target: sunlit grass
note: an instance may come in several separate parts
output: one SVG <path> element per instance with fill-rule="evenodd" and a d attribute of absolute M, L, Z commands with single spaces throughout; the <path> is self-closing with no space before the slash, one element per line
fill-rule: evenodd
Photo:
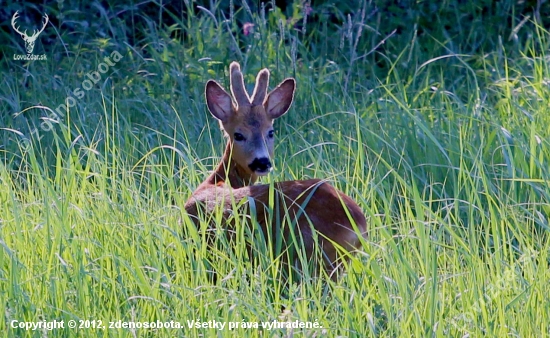
<path fill-rule="evenodd" d="M 550 212 L 550 95 L 547 56 L 549 31 L 530 21 L 528 38 L 507 45 L 495 43 L 493 51 L 469 55 L 469 43 L 462 53 L 432 54 L 405 33 L 391 38 L 388 45 L 405 48 L 376 55 L 390 65 L 381 77 L 365 59 L 349 60 L 369 51 L 387 36 L 354 42 L 357 34 L 370 34 L 355 30 L 337 53 L 335 41 L 316 42 L 307 32 L 289 29 L 268 14 L 249 17 L 258 27 L 252 36 L 239 36 L 239 22 L 215 9 L 201 10 L 194 16 L 169 29 L 152 23 L 138 44 L 112 40 L 104 51 L 86 50 L 86 55 L 21 66 L 20 61 L 0 60 L 13 71 L 2 78 L 0 93 L 3 108 L 0 129 L 0 293 L 1 331 L 6 336 L 42 336 L 42 331 L 28 332 L 10 328 L 10 321 L 76 320 L 181 322 L 185 329 L 54 330 L 50 336 L 134 336 L 149 335 L 197 337 L 272 336 L 418 336 L 457 337 L 504 336 L 535 337 L 550 335 L 550 248 L 548 216 Z M 219 235 L 214 245 L 208 245 L 206 222 L 197 228 L 182 209 L 186 199 L 216 165 L 225 145 L 217 123 L 207 111 L 203 96 L 204 83 L 211 77 L 225 84 L 228 64 L 236 59 L 243 64 L 249 84 L 262 66 L 272 69 L 272 84 L 292 75 L 298 82 L 296 99 L 290 112 L 277 122 L 276 171 L 265 182 L 323 177 L 355 199 L 368 217 L 368 235 L 363 250 L 352 257 L 346 273 L 336 281 L 307 272 L 300 276 L 286 273 L 280 259 L 249 228 L 246 214 L 236 218 L 236 235 L 231 242 Z M 75 89 L 112 48 L 124 56 L 64 117 L 50 116 L 51 111 L 66 100 L 66 90 Z M 246 329 L 224 330 L 187 328 L 187 320 L 230 322 L 295 321 L 318 322 L 324 329 Z M 254 257 L 249 257 L 246 246 L 254 241 Z M 52 124 L 50 132 L 39 128 L 44 120 Z M 321 34 L 330 38 L 326 26 L 319 26 Z M 235 42 L 247 47 L 233 53 Z M 171 34 L 176 26 L 188 35 Z M 113 31 L 124 30 L 113 22 Z"/>

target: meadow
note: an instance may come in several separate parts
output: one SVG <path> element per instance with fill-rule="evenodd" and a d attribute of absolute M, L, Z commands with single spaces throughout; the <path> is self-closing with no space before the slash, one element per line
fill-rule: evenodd
<path fill-rule="evenodd" d="M 389 1 L 359 1 L 340 6 L 325 2 L 309 7 L 307 2 L 291 1 L 285 10 L 249 2 L 181 1 L 181 10 L 156 2 L 136 4 L 77 0 L 53 2 L 43 6 L 12 3 L 2 9 L 0 76 L 0 233 L 0 331 L 3 337 L 175 337 L 550 337 L 550 8 L 546 2 L 486 1 L 399 2 L 401 7 Z M 299 277 L 281 278 L 280 260 L 258 242 L 255 257 L 248 257 L 244 244 L 257 239 L 243 230 L 235 242 L 205 243 L 204 227 L 196 228 L 186 216 L 183 204 L 221 157 L 226 142 L 205 104 L 204 85 L 211 78 L 227 86 L 229 62 L 240 61 L 249 84 L 264 66 L 271 70 L 271 87 L 288 76 L 297 79 L 296 97 L 290 112 L 276 122 L 275 170 L 263 183 L 322 177 L 356 200 L 368 218 L 368 235 L 361 251 L 353 255 L 345 274 L 334 280 L 305 272 Z M 46 54 L 47 60 L 14 60 L 13 54 L 25 54 L 24 42 L 8 23 L 17 9 L 24 13 L 49 13 L 50 23 L 38 40 L 33 54 Z M 20 322 L 49 322 L 64 321 L 65 329 L 27 330 L 12 327 Z M 121 328 L 128 322 L 180 322 L 181 328 Z M 313 328 L 246 327 L 264 322 L 315 324 Z M 227 323 L 224 329 L 214 328 L 214 323 Z M 81 328 L 67 328 L 71 319 Z M 211 279 L 212 270 L 222 278 Z"/>

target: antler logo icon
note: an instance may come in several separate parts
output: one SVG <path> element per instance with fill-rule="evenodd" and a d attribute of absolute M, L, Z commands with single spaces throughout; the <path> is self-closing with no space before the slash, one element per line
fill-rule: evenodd
<path fill-rule="evenodd" d="M 32 54 L 35 45 L 35 41 L 45 28 L 49 21 L 48 15 L 44 14 L 43 18 L 46 19 L 42 27 L 39 31 L 35 30 L 31 36 L 27 35 L 26 30 L 22 33 L 16 25 L 16 21 L 19 17 L 18 11 L 16 11 L 12 18 L 11 22 L 12 26 L 16 32 L 20 34 L 23 39 L 25 43 L 25 47 L 28 54 Z"/>

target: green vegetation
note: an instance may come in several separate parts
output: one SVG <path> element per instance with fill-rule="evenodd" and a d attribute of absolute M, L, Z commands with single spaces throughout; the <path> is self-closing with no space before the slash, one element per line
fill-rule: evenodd
<path fill-rule="evenodd" d="M 180 321 L 185 329 L 61 329 L 47 332 L 48 336 L 285 337 L 297 336 L 398 337 L 467 337 L 496 336 L 541 337 L 550 335 L 550 88 L 548 4 L 509 1 L 415 2 L 401 8 L 388 2 L 359 3 L 351 9 L 325 2 L 309 10 L 297 0 L 284 10 L 249 5 L 199 6 L 165 7 L 151 3 L 128 5 L 74 1 L 38 8 L 36 19 L 46 10 L 52 22 L 37 41 L 34 54 L 47 54 L 47 61 L 13 60 L 13 54 L 25 54 L 23 40 L 7 26 L 0 34 L 4 41 L 0 63 L 0 299 L 0 330 L 5 337 L 42 336 L 43 332 L 10 328 L 13 321 L 87 320 L 153 322 Z M 248 84 L 264 66 L 272 71 L 272 85 L 291 75 L 297 79 L 297 95 L 291 111 L 277 122 L 276 172 L 263 182 L 324 177 L 356 200 L 369 219 L 369 233 L 363 251 L 354 256 L 346 274 L 336 281 L 305 275 L 286 284 L 279 274 L 279 260 L 264 249 L 251 262 L 243 244 L 252 237 L 242 231 L 235 242 L 206 247 L 203 227 L 196 230 L 181 207 L 223 153 L 224 141 L 216 122 L 207 111 L 202 90 L 210 77 L 228 85 L 227 67 L 233 59 L 242 63 Z M 323 329 L 188 329 L 187 320 L 228 322 L 317 321 Z M 88 73 L 103 70 L 106 56 L 114 64 L 86 91 Z M 8 23 L 20 2 L 2 8 L 3 22 Z M 210 269 L 224 277 L 211 281 Z M 245 22 L 255 24 L 245 35 Z M 57 109 L 61 104 L 71 104 L 69 110 Z M 122 58 L 116 62 L 112 52 L 119 52 Z M 23 9 L 21 18 L 34 10 Z"/>

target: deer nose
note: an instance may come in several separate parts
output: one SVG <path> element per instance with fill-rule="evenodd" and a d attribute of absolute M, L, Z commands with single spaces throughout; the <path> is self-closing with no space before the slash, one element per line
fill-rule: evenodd
<path fill-rule="evenodd" d="M 270 171 L 272 166 L 270 161 L 268 157 L 265 157 L 261 158 L 255 158 L 252 163 L 248 164 L 251 171 L 255 172 L 259 172 L 263 173 L 268 172 Z"/>

